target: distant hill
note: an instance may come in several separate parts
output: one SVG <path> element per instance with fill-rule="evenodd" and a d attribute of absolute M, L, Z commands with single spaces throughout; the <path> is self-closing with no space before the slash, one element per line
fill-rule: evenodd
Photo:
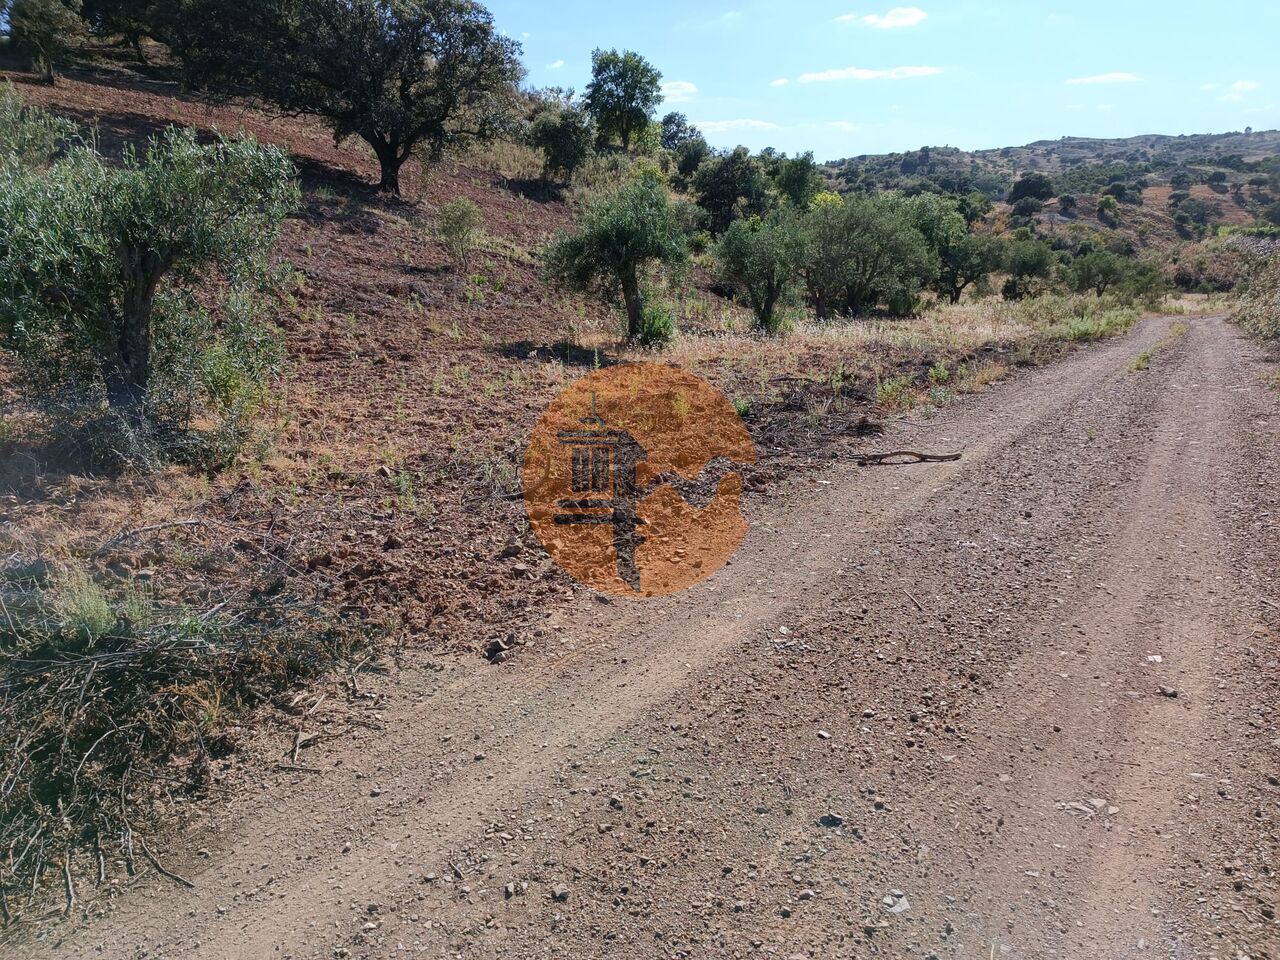
<path fill-rule="evenodd" d="M 1072 137 L 1038 141 L 1024 145 L 967 152 L 953 147 L 927 147 L 903 153 L 857 156 L 824 164 L 832 178 L 851 187 L 870 177 L 880 187 L 908 185 L 913 181 L 934 181 L 943 186 L 968 184 L 998 200 L 1018 176 L 1030 171 L 1061 175 L 1084 168 L 1117 167 L 1116 171 L 1093 171 L 1107 178 L 1117 175 L 1147 175 L 1153 184 L 1166 183 L 1174 171 L 1183 168 L 1204 175 L 1223 169 L 1229 182 L 1249 179 L 1252 175 L 1280 173 L 1280 130 L 1252 131 L 1217 134 L 1173 135 L 1145 135 L 1119 139 Z"/>
<path fill-rule="evenodd" d="M 1087 229 L 1109 234 L 1135 248 L 1162 246 L 1181 240 L 1198 239 L 1223 227 L 1246 227 L 1274 215 L 1280 200 L 1280 130 L 1190 135 L 1146 135 L 1120 139 L 1068 137 L 997 149 L 966 151 L 951 147 L 927 147 L 903 153 L 858 156 L 824 164 L 824 170 L 835 189 L 845 192 L 897 189 L 908 192 L 983 193 L 995 202 L 994 227 L 1004 229 L 1036 223 L 1051 229 Z M 1014 182 L 1026 173 L 1044 174 L 1051 180 L 1053 197 L 1037 210 L 1013 210 L 1003 202 Z M 1100 219 L 1096 207 L 1105 193 L 1116 197 L 1121 205 L 1118 216 Z M 1055 198 L 1067 194 L 1077 202 L 1068 211 Z"/>

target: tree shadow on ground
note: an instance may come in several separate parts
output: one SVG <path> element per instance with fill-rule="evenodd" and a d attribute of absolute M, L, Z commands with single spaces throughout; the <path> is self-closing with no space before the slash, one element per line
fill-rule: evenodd
<path fill-rule="evenodd" d="M 541 180 L 536 178 L 503 178 L 500 182 L 507 190 L 533 202 L 542 203 L 556 203 L 563 202 L 565 189 L 563 184 Z"/>
<path fill-rule="evenodd" d="M 620 358 L 598 348 L 587 348 L 564 340 L 548 343 L 538 343 L 531 340 L 508 341 L 494 348 L 499 355 L 512 360 L 551 360 L 578 367 L 602 367 L 612 366 L 622 362 Z"/>
<path fill-rule="evenodd" d="M 378 232 L 382 223 L 381 214 L 388 212 L 408 212 L 415 208 L 413 204 L 378 192 L 375 186 L 355 173 L 337 168 L 310 158 L 291 155 L 298 172 L 304 199 L 296 215 L 308 225 L 333 227 L 346 234 L 369 234 Z"/>

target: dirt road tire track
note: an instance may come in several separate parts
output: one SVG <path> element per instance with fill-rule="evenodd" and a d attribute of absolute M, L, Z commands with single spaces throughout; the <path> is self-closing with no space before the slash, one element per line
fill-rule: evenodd
<path fill-rule="evenodd" d="M 1279 790 L 1275 786 L 1276 620 L 1257 593 L 1274 586 L 1275 547 L 1276 397 L 1257 384 L 1255 352 L 1218 318 L 1193 319 L 1190 334 L 1158 351 L 1149 371 L 1130 373 L 1129 360 L 1167 335 L 1163 319 L 959 406 L 931 424 L 898 428 L 895 444 L 965 449 L 961 462 L 864 469 L 842 465 L 754 508 L 752 534 L 732 565 L 686 594 L 642 604 L 584 602 L 552 616 L 552 638 L 508 665 L 418 663 L 376 683 L 383 726 L 309 751 L 320 775 L 282 775 L 237 798 L 215 827 L 173 845 L 169 865 L 197 882 L 191 892 L 149 876 L 86 927 L 47 927 L 19 948 L 35 956 L 294 957 L 345 955 L 586 956 L 891 955 L 1077 957 L 1280 955 L 1274 855 Z M 911 909 L 890 915 L 881 900 L 898 888 Z M 566 903 L 548 896 L 558 878 L 573 892 Z"/>

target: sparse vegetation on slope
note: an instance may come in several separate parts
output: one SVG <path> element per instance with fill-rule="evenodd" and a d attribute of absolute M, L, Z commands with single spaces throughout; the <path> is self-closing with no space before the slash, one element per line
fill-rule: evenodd
<path fill-rule="evenodd" d="M 241 79 L 270 109 L 183 91 L 150 74 L 70 72 L 57 86 L 30 88 L 31 100 L 103 126 L 97 146 L 63 146 L 70 129 L 15 102 L 0 105 L 0 140 L 14 128 L 4 210 L 40 212 L 0 243 L 10 353 L 0 371 L 6 407 L 0 438 L 13 523 L 0 536 L 9 564 L 0 591 L 13 616 L 0 636 L 0 743 L 15 757 L 3 837 L 34 852 L 9 861 L 0 879 L 13 899 L 57 880 L 60 864 L 93 868 L 98 845 L 128 859 L 129 832 L 150 821 L 144 773 L 187 797 L 208 788 L 210 760 L 233 747 L 230 726 L 280 704 L 279 693 L 342 660 L 361 625 L 382 624 L 397 638 L 474 656 L 498 635 L 542 643 L 541 610 L 575 591 L 526 528 L 518 501 L 521 443 L 539 409 L 585 369 L 658 356 L 702 375 L 733 397 L 755 437 L 761 461 L 743 477 L 750 491 L 835 456 L 868 413 L 911 409 L 921 418 L 1026 366 L 1125 330 L 1163 294 L 1162 272 L 1120 233 L 1059 218 L 1072 209 L 1032 182 L 1017 213 L 958 177 L 944 193 L 866 183 L 840 196 L 807 154 L 714 152 L 680 114 L 655 119 L 657 69 L 627 52 L 598 56 L 599 79 L 585 102 L 562 91 L 515 91 L 515 51 L 471 3 L 347 4 L 343 10 L 379 11 L 350 53 L 330 64 L 331 24 L 287 23 L 299 55 L 270 84 L 321 60 L 333 71 L 302 91 L 278 92 L 261 78 L 262 36 L 242 36 L 258 9 L 204 0 L 212 31 L 227 17 L 236 29 L 164 52 L 230 96 L 215 68 L 242 39 L 250 46 Z M 68 461 L 47 445 L 37 384 L 69 376 L 95 412 L 143 407 L 164 441 L 245 423 L 279 376 L 272 443 L 196 458 L 201 468 L 113 478 Z M 484 68 L 479 126 L 425 126 L 419 111 L 460 91 L 430 75 L 437 14 L 459 14 L 474 41 L 464 67 Z M 149 368 L 101 348 L 145 327 Z M 336 91 L 354 56 L 385 67 Z M 1112 191 L 1122 228 L 1138 219 L 1126 178 L 1123 201 Z M 158 267 L 141 278 L 122 272 L 117 250 Z M 151 539 L 126 551 L 116 538 L 125 524 Z M 263 284 L 288 264 L 289 282 L 269 301 Z M 333 143 L 333 133 L 365 139 L 375 151 Z M 251 132 L 255 140 L 212 138 L 213 128 Z M 157 292 L 149 313 L 136 312 L 138 290 Z M 119 323 L 105 332 L 88 322 L 106 316 Z M 71 237 L 75 254 L 51 256 Z M 1081 211 L 1099 202 L 1081 188 Z"/>
<path fill-rule="evenodd" d="M 1249 333 L 1261 339 L 1280 342 L 1280 256 L 1274 255 L 1258 265 L 1243 291 L 1233 312 L 1233 318 Z"/>

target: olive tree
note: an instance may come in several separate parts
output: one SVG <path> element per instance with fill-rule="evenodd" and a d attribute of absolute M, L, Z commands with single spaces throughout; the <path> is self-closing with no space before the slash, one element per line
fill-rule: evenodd
<path fill-rule="evenodd" d="M 56 77 L 56 65 L 85 34 L 85 25 L 80 16 L 81 0 L 13 0 L 8 9 L 10 35 L 16 47 L 29 53 L 35 66 L 47 83 L 54 84 Z"/>
<path fill-rule="evenodd" d="M 844 288 L 852 238 L 847 230 L 845 200 L 835 192 L 823 191 L 814 198 L 803 222 L 805 248 L 801 270 L 810 305 L 820 320 L 827 320 L 837 311 L 839 298 Z"/>
<path fill-rule="evenodd" d="M 379 190 L 399 194 L 401 166 L 416 153 L 432 164 L 448 153 L 508 132 L 516 118 L 516 87 L 523 74 L 518 43 L 496 32 L 489 11 L 471 0 L 278 0 L 260 5 L 216 0 L 193 0 L 192 18 L 202 13 L 204 18 L 182 53 L 194 81 L 233 92 L 244 86 L 288 112 L 318 116 L 329 122 L 338 141 L 357 136 L 371 147 L 380 165 Z"/>
<path fill-rule="evenodd" d="M 772 172 L 771 177 L 779 193 L 798 209 L 806 209 L 812 200 L 822 189 L 823 181 L 812 152 L 812 150 L 791 158 L 784 156 L 778 160 Z"/>
<path fill-rule="evenodd" d="M 169 7 L 179 5 L 180 0 L 85 0 L 82 9 L 83 18 L 96 36 L 118 35 L 127 41 L 140 63 L 147 63 L 142 43 L 143 38 L 160 32 L 160 25 L 166 14 L 170 14 Z"/>
<path fill-rule="evenodd" d="M 617 136 L 624 150 L 629 150 L 633 138 L 647 127 L 662 97 L 660 87 L 662 74 L 642 56 L 632 51 L 597 50 L 592 53 L 592 78 L 587 87 L 585 96 L 587 108 L 595 119 L 602 137 Z"/>
<path fill-rule="evenodd" d="M 844 214 L 841 224 L 847 261 L 842 272 L 844 308 L 852 317 L 879 303 L 894 304 L 913 298 L 923 285 L 932 279 L 936 271 L 936 260 L 922 234 L 912 223 L 903 197 L 892 193 L 869 195 L 850 195 L 844 201 Z"/>
<path fill-rule="evenodd" d="M 934 291 L 952 303 L 958 303 L 964 290 L 989 275 L 999 264 L 999 248 L 989 236 L 970 233 L 964 216 L 956 200 L 932 194 L 921 194 L 906 201 L 906 208 L 911 222 L 921 234 L 937 262 L 937 268 L 932 284 Z"/>
<path fill-rule="evenodd" d="M 621 300 L 627 319 L 627 336 L 632 339 L 640 337 L 643 329 L 645 272 L 657 263 L 681 267 L 688 261 L 686 238 L 664 187 L 653 179 L 637 179 L 588 207 L 576 232 L 559 235 L 543 252 L 545 272 L 553 283 L 565 289 L 599 294 L 610 300 Z"/>
<path fill-rule="evenodd" d="M 47 169 L 30 169 L 9 157 L 0 162 L 0 221 L 8 226 L 0 236 L 0 337 L 28 372 L 25 383 L 41 401 L 88 407 L 104 402 L 130 424 L 174 422 L 184 425 L 209 412 L 238 417 L 252 400 L 271 363 L 273 334 L 261 321 L 267 309 L 268 256 L 281 223 L 299 199 L 292 166 L 284 151 L 248 140 L 199 143 L 194 132 L 171 129 L 141 153 L 127 148 L 119 165 L 109 163 L 89 145 L 76 146 Z"/>
<path fill-rule="evenodd" d="M 721 276 L 743 291 L 761 328 L 769 333 L 777 333 L 781 327 L 776 311 L 777 305 L 791 286 L 803 260 L 805 247 L 796 212 L 788 210 L 774 212 L 765 218 L 755 217 L 733 222 L 720 239 L 714 251 Z"/>
<path fill-rule="evenodd" d="M 1054 187 L 1052 181 L 1047 175 L 1037 172 L 1027 172 L 1012 187 L 1007 197 L 1007 201 L 1011 204 L 1017 203 L 1020 199 L 1029 198 L 1044 201 L 1054 196 Z"/>
<path fill-rule="evenodd" d="M 1002 296 L 1007 300 L 1019 300 L 1036 292 L 1050 276 L 1054 263 L 1053 249 L 1046 243 L 1023 234 L 1005 242 L 1002 251 L 1002 267 L 1009 275 L 1002 289 Z"/>
<path fill-rule="evenodd" d="M 1063 269 L 1064 278 L 1072 290 L 1076 292 L 1092 291 L 1100 297 L 1110 288 L 1123 282 L 1128 273 L 1126 260 L 1106 250 L 1094 250 L 1076 258 Z"/>
<path fill-rule="evenodd" d="M 826 191 L 817 195 L 803 221 L 806 246 L 802 271 L 812 306 L 821 319 L 840 311 L 853 317 L 881 303 L 905 312 L 922 287 L 934 279 L 938 270 L 937 257 L 914 222 L 910 202 L 895 193 L 838 195 Z"/>

